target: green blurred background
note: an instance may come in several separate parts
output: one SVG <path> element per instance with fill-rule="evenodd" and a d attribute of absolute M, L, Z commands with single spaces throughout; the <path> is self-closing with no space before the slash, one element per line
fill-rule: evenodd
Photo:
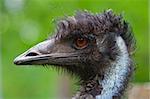
<path fill-rule="evenodd" d="M 133 29 L 137 42 L 137 46 L 136 53 L 134 57 L 137 67 L 133 80 L 134 83 L 143 83 L 149 81 L 148 72 L 149 74 L 148 64 L 149 62 L 148 55 L 148 0 L 100 0 L 67 0 L 9 0 L 0 0 L 0 52 L 0 95 L 0 99 L 55 99 L 59 98 L 58 94 L 61 94 L 60 90 L 61 85 L 65 85 L 67 82 L 71 82 L 71 84 L 67 83 L 72 87 L 72 81 L 58 73 L 53 69 L 49 68 L 49 69 L 38 66 L 31 66 L 33 67 L 27 66 L 15 66 L 13 63 L 13 59 L 18 55 L 35 44 L 46 39 L 50 35 L 53 33 L 55 26 L 56 21 L 64 16 L 74 15 L 75 11 L 79 10 L 83 10 L 85 9 L 90 11 L 94 13 L 98 13 L 103 11 L 103 10 L 111 8 L 117 13 L 121 13 L 124 15 L 124 19 L 128 21 L 132 25 Z M 71 87 L 67 87 L 71 89 L 69 90 L 75 89 Z"/>

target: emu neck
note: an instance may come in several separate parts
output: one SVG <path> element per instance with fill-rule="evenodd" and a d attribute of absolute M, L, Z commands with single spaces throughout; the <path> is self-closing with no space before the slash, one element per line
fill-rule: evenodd
<path fill-rule="evenodd" d="M 131 66 L 132 64 L 130 59 L 129 56 L 126 46 L 122 38 L 120 37 L 118 37 L 117 40 L 117 44 L 120 51 L 120 53 L 117 58 L 117 61 L 113 62 L 105 72 L 104 76 L 104 80 L 99 80 L 99 84 L 102 85 L 103 89 L 101 93 L 101 94 L 96 96 L 96 99 L 112 99 L 117 98 L 117 99 L 119 98 L 120 99 L 124 91 L 127 86 L 127 84 L 132 72 L 132 68 L 134 67 Z"/>
<path fill-rule="evenodd" d="M 92 80 L 88 82 L 84 85 L 81 88 L 80 93 L 78 93 L 78 98 L 77 96 L 72 99 L 76 99 L 81 98 L 90 99 L 120 99 L 122 96 L 124 91 L 127 86 L 128 81 L 132 73 L 132 69 L 133 69 L 131 60 L 130 59 L 126 46 L 122 38 L 121 37 L 117 37 L 116 39 L 117 45 L 119 49 L 120 52 L 116 60 L 117 61 L 112 62 L 112 64 L 106 68 L 103 75 L 100 75 L 96 77 Z"/>

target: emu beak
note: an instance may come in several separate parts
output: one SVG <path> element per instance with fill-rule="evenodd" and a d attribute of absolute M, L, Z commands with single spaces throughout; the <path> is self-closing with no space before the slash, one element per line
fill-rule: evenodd
<path fill-rule="evenodd" d="M 25 52 L 14 59 L 14 64 L 19 65 L 43 65 L 47 64 L 54 65 L 75 65 L 77 62 L 78 61 L 77 54 L 73 53 L 64 53 L 66 52 L 61 53 L 61 51 L 55 51 L 53 50 L 56 44 L 55 43 L 54 39 L 50 39 L 52 40 L 47 40 L 36 45 L 31 48 Z M 57 49 L 60 50 L 61 50 L 61 48 Z"/>

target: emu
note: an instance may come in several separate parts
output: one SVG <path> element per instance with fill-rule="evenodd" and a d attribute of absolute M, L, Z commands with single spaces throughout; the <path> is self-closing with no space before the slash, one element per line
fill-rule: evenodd
<path fill-rule="evenodd" d="M 34 46 L 19 56 L 14 60 L 14 64 L 19 65 L 47 65 L 54 66 L 61 69 L 65 70 L 71 74 L 76 76 L 80 78 L 79 82 L 80 88 L 78 92 L 71 99 L 122 99 L 127 88 L 130 79 L 133 73 L 134 69 L 134 63 L 132 58 L 132 54 L 135 49 L 135 40 L 130 25 L 123 19 L 122 15 L 117 15 L 111 10 L 107 10 L 99 14 L 93 14 L 87 11 L 81 11 L 77 12 L 75 16 L 71 16 L 59 21 L 55 33 L 55 35 L 40 43 Z"/>

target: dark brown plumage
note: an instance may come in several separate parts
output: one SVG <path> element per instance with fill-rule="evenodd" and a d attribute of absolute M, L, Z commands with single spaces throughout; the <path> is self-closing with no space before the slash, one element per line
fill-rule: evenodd
<path fill-rule="evenodd" d="M 114 33 L 116 33 L 118 35 L 122 36 L 122 37 L 125 41 L 129 50 L 129 52 L 132 52 L 135 48 L 135 40 L 133 35 L 132 30 L 128 23 L 124 20 L 123 19 L 121 15 L 117 15 L 112 12 L 112 10 L 106 10 L 108 11 L 104 11 L 104 13 L 100 14 L 96 14 L 96 15 L 86 12 L 77 12 L 77 14 L 73 17 L 69 17 L 66 19 L 59 22 L 58 21 L 58 26 L 56 34 L 57 34 L 56 37 L 58 37 L 60 39 L 61 37 L 65 38 L 65 37 L 70 35 L 70 34 L 76 30 L 80 31 L 81 32 L 87 34 L 85 33 L 96 35 L 101 35 L 113 32 Z"/>
<path fill-rule="evenodd" d="M 80 78 L 80 83 L 81 87 L 79 92 L 72 98 L 75 99 L 119 99 L 121 98 L 131 76 L 134 68 L 132 59 L 131 58 L 131 54 L 135 48 L 135 40 L 132 32 L 127 22 L 124 21 L 121 15 L 117 15 L 112 12 L 112 10 L 108 10 L 100 14 L 95 15 L 88 12 L 77 12 L 77 14 L 64 20 L 59 20 L 57 30 L 54 36 L 43 42 L 30 49 L 17 58 L 15 59 L 14 63 L 18 65 L 26 64 L 32 64 L 30 65 L 37 64 L 35 65 L 43 64 L 41 65 L 48 64 L 53 65 L 59 67 L 66 70 L 70 73 Z"/>

